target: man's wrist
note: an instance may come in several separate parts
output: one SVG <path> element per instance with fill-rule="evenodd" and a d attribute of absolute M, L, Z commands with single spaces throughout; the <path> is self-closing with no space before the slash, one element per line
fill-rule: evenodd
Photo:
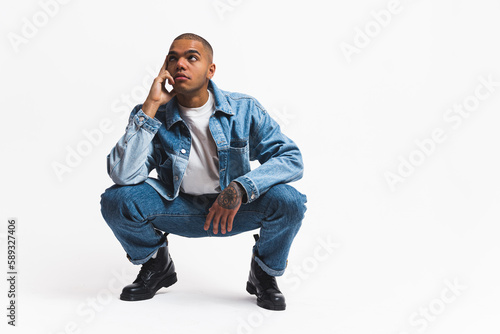
<path fill-rule="evenodd" d="M 238 182 L 234 181 L 230 182 L 235 185 L 236 189 L 237 188 L 243 203 L 246 203 L 247 201 L 246 189 L 243 186 L 243 185 Z"/>
<path fill-rule="evenodd" d="M 148 100 L 146 100 L 143 105 L 142 108 L 143 112 L 148 116 L 152 118 L 154 118 L 158 109 L 160 106 L 160 104 L 158 103 L 152 102 Z"/>

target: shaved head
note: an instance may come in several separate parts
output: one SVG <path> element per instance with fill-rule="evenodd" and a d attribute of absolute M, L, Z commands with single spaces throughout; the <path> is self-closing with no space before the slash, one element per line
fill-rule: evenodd
<path fill-rule="evenodd" d="M 208 55 L 209 61 L 211 64 L 213 61 L 213 51 L 212 47 L 209 42 L 202 37 L 198 35 L 191 33 L 184 33 L 175 38 L 174 41 L 183 39 L 190 40 L 195 40 L 201 42 L 206 51 Z"/>

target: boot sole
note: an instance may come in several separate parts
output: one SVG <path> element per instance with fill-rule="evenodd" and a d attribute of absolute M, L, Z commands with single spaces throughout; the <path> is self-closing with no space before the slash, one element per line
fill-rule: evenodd
<path fill-rule="evenodd" d="M 257 297 L 257 305 L 265 309 L 277 311 L 285 310 L 286 308 L 286 304 L 273 304 L 273 303 L 269 301 L 261 300 L 254 285 L 249 281 L 247 281 L 247 284 L 246 289 L 249 294 L 258 296 Z"/>
<path fill-rule="evenodd" d="M 162 288 L 165 287 L 165 288 L 170 286 L 177 282 L 177 277 L 176 273 L 172 273 L 174 274 L 168 276 L 158 284 L 156 288 L 154 289 L 149 293 L 139 294 L 123 294 L 123 292 L 120 296 L 120 300 L 129 301 L 136 301 L 145 300 L 153 298 L 157 291 Z"/>

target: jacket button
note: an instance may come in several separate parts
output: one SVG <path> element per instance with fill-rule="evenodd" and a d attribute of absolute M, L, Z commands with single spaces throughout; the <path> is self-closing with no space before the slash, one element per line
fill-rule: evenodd
<path fill-rule="evenodd" d="M 181 149 L 181 153 L 184 154 L 186 153 L 186 150 L 185 149 Z"/>
<path fill-rule="evenodd" d="M 255 194 L 252 193 L 251 198 L 252 200 L 255 199 L 256 195 L 255 197 Z"/>
<path fill-rule="evenodd" d="M 144 119 L 144 118 L 142 115 L 140 118 L 139 116 L 139 121 L 141 121 L 141 123 Z"/>

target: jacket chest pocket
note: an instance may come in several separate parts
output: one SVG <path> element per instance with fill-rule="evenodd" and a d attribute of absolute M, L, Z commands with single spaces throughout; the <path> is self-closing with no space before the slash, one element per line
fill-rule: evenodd
<path fill-rule="evenodd" d="M 230 146 L 228 150 L 228 168 L 229 180 L 232 180 L 247 173 L 251 171 L 249 156 L 249 145 L 248 141 L 244 140 L 239 140 L 237 141 L 231 141 Z"/>

